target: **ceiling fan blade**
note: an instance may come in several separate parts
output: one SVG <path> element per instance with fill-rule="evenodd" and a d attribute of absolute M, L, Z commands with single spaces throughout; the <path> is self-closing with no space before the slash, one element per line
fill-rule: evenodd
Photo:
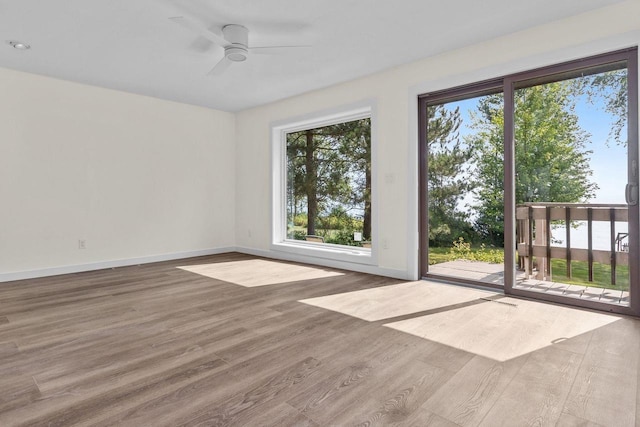
<path fill-rule="evenodd" d="M 250 47 L 249 50 L 251 53 L 260 54 L 279 54 L 295 52 L 295 51 L 302 52 L 313 47 L 306 45 L 296 45 L 292 46 L 268 46 Z"/>
<path fill-rule="evenodd" d="M 169 18 L 172 22 L 176 23 L 181 26 L 188 29 L 196 34 L 201 36 L 209 40 L 222 47 L 229 45 L 229 42 L 220 34 L 219 34 L 214 31 L 207 29 L 197 22 L 186 17 L 182 16 L 178 16 Z"/>
<path fill-rule="evenodd" d="M 231 65 L 232 61 L 230 60 L 226 57 L 225 57 L 219 61 L 209 72 L 208 75 L 220 75 Z"/>

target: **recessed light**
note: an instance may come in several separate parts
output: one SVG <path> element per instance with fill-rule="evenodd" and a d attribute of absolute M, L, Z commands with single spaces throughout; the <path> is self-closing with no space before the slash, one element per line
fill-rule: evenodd
<path fill-rule="evenodd" d="M 16 49 L 23 50 L 27 50 L 31 48 L 31 46 L 25 43 L 19 41 L 11 40 L 6 42 L 11 46 Z"/>

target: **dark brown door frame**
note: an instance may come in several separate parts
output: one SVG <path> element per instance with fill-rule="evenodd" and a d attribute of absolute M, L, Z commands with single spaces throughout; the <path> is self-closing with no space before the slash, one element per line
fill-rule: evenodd
<path fill-rule="evenodd" d="M 428 272 L 428 233 L 422 231 L 428 229 L 429 218 L 428 209 L 428 186 L 427 182 L 428 166 L 428 148 L 427 133 L 428 115 L 427 110 L 429 106 L 502 92 L 503 86 L 503 78 L 484 81 L 474 84 L 462 86 L 453 89 L 440 91 L 418 96 L 419 128 L 419 185 L 419 231 L 420 248 L 419 253 L 420 277 L 451 280 L 451 278 L 433 274 Z M 455 279 L 462 283 L 477 284 L 477 282 L 464 279 Z"/>
<path fill-rule="evenodd" d="M 507 294 L 594 309 L 632 315 L 640 316 L 640 297 L 639 278 L 640 242 L 638 205 L 629 206 L 629 214 L 628 223 L 630 239 L 629 257 L 630 295 L 631 300 L 629 308 L 603 302 L 577 299 L 515 288 L 515 254 L 516 250 L 515 219 L 515 174 L 514 107 L 514 93 L 516 89 L 562 80 L 580 75 L 583 71 L 592 74 L 614 68 L 616 64 L 625 63 L 627 69 L 628 95 L 628 174 L 629 183 L 638 188 L 638 98 L 637 49 L 634 48 L 595 56 L 580 60 L 542 68 L 506 77 L 504 81 L 505 115 L 505 240 L 505 276 L 504 290 Z M 632 166 L 635 159 L 636 167 Z"/>
<path fill-rule="evenodd" d="M 479 83 L 422 95 L 418 97 L 419 126 L 419 201 L 420 233 L 419 263 L 421 277 L 471 284 L 485 287 L 489 284 L 470 280 L 435 275 L 428 272 L 428 185 L 427 180 L 428 166 L 427 117 L 427 106 L 454 101 L 500 92 L 504 92 L 504 179 L 505 253 L 504 290 L 505 294 L 631 315 L 640 316 L 640 209 L 637 204 L 629 207 L 628 227 L 630 236 L 629 260 L 630 290 L 631 299 L 629 307 L 620 306 L 594 301 L 575 299 L 514 288 L 515 278 L 515 189 L 514 93 L 517 88 L 566 79 L 576 75 L 582 70 L 592 73 L 596 70 L 606 70 L 610 64 L 626 62 L 628 87 L 628 167 L 629 185 L 637 190 L 640 185 L 639 181 L 640 157 L 638 145 L 638 52 L 637 47 L 533 70 Z"/>

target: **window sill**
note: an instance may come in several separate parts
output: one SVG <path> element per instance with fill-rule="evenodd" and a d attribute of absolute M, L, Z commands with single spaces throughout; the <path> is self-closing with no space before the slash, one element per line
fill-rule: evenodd
<path fill-rule="evenodd" d="M 291 253 L 304 256 L 342 261 L 363 264 L 373 265 L 374 262 L 372 249 L 367 248 L 353 247 L 337 245 L 331 245 L 319 243 L 288 241 L 272 243 L 272 250 Z"/>

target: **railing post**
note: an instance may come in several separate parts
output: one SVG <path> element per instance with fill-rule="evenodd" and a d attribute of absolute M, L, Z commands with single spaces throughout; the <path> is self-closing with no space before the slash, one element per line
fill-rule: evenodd
<path fill-rule="evenodd" d="M 611 270 L 611 284 L 614 285 L 616 284 L 616 242 L 615 225 L 616 213 L 615 208 L 610 208 L 609 216 L 610 218 L 610 246 L 611 254 L 610 258 Z"/>
<path fill-rule="evenodd" d="M 517 251 L 519 244 L 524 242 L 523 220 L 516 217 L 516 256 L 519 270 L 524 270 L 524 257 L 520 256 L 519 250 Z M 517 211 L 518 207 L 516 205 L 516 215 L 517 215 Z"/>
<path fill-rule="evenodd" d="M 527 241 L 528 249 L 528 257 L 527 262 L 529 275 L 533 275 L 533 207 L 529 205 L 528 210 L 528 243 Z"/>
<path fill-rule="evenodd" d="M 551 281 L 552 277 L 551 258 L 551 213 L 550 206 L 546 206 L 545 212 L 546 214 L 546 266 L 545 264 L 546 270 L 546 280 Z"/>
<path fill-rule="evenodd" d="M 588 281 L 593 283 L 593 228 L 593 212 L 592 208 L 587 208 L 588 228 Z"/>
<path fill-rule="evenodd" d="M 572 278 L 571 248 L 571 208 L 566 205 L 565 210 L 566 246 L 566 274 L 567 278 Z"/>

